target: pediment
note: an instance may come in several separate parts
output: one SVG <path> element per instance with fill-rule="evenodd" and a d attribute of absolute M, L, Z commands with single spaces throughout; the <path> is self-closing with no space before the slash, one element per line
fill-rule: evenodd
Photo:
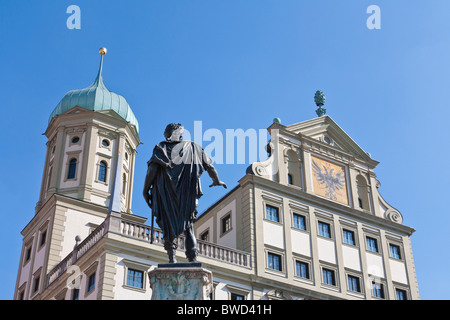
<path fill-rule="evenodd" d="M 74 106 L 76 107 L 71 108 L 62 114 L 75 114 L 85 112 L 92 112 L 92 110 L 76 105 L 78 106 Z"/>
<path fill-rule="evenodd" d="M 105 109 L 107 110 L 103 110 L 95 111 L 99 113 L 105 114 L 119 120 L 124 121 L 124 118 L 117 113 L 117 112 L 111 109 Z"/>
<path fill-rule="evenodd" d="M 323 116 L 314 119 L 286 126 L 286 130 L 299 135 L 319 141 L 327 146 L 352 155 L 356 158 L 375 166 L 379 163 L 376 160 L 372 159 L 370 155 L 359 146 L 342 128 L 328 116 Z"/>

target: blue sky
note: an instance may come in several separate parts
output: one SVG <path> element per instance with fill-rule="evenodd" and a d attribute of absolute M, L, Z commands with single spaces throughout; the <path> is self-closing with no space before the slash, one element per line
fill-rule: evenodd
<path fill-rule="evenodd" d="M 194 120 L 202 121 L 203 129 L 266 129 L 277 116 L 285 125 L 315 118 L 314 92 L 319 89 L 325 93 L 327 113 L 366 151 L 380 163 L 375 171 L 381 183 L 380 192 L 387 201 L 402 213 L 405 224 L 416 229 L 412 242 L 421 299 L 450 299 L 448 232 L 450 224 L 448 198 L 449 160 L 448 120 L 450 111 L 447 94 L 450 84 L 450 38 L 449 1 L 317 0 L 306 1 L 228 0 L 153 1 L 95 0 L 48 1 L 1 0 L 0 5 L 0 83 L 3 138 L 0 162 L 0 195 L 2 210 L 0 299 L 12 299 L 22 243 L 21 231 L 32 218 L 39 194 L 46 149 L 45 133 L 49 115 L 67 91 L 88 87 L 95 78 L 99 63 L 98 47 L 108 47 L 103 70 L 104 82 L 109 89 L 126 97 L 139 121 L 142 144 L 137 154 L 133 209 L 135 214 L 148 217 L 150 213 L 141 196 L 147 161 L 155 144 L 163 139 L 162 133 L 167 122 L 182 122 L 188 130 L 193 130 Z M 248 164 L 224 164 L 216 166 L 221 178 L 232 188 L 243 175 Z M 206 174 L 202 179 L 204 194 L 198 210 L 202 211 L 227 192 L 220 188 L 208 189 L 209 178 Z M 381 10 L 381 30 L 369 30 L 366 25 L 368 5 L 378 5 Z M 66 8 L 73 3 L 81 8 L 81 29 L 68 30 Z"/>

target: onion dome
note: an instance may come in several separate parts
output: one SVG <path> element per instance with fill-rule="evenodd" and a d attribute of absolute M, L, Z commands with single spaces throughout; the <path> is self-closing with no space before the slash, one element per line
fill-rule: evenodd
<path fill-rule="evenodd" d="M 102 76 L 103 57 L 106 53 L 106 48 L 102 48 L 99 50 L 101 57 L 100 67 L 96 78 L 92 85 L 84 89 L 68 91 L 50 115 L 49 122 L 55 117 L 64 113 L 76 106 L 99 112 L 103 111 L 112 110 L 131 125 L 135 127 L 136 131 L 139 132 L 139 127 L 138 122 L 132 110 L 124 97 L 108 90 L 104 84 Z"/>

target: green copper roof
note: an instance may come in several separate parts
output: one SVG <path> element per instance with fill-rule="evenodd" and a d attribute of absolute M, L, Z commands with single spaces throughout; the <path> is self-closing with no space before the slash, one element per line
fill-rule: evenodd
<path fill-rule="evenodd" d="M 97 111 L 113 110 L 121 117 L 135 127 L 137 132 L 139 132 L 139 127 L 138 122 L 128 103 L 124 97 L 108 90 L 104 84 L 102 76 L 103 59 L 103 55 L 102 55 L 98 74 L 93 84 L 85 89 L 68 91 L 51 114 L 49 119 L 49 123 L 54 117 L 64 113 L 76 106 L 83 107 L 90 110 Z"/>

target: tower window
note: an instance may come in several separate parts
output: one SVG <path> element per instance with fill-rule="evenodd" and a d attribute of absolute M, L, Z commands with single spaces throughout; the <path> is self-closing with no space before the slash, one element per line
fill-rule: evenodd
<path fill-rule="evenodd" d="M 73 179 L 75 178 L 76 170 L 77 160 L 78 159 L 72 158 L 69 163 L 69 168 L 68 172 L 67 179 Z"/>
<path fill-rule="evenodd" d="M 80 139 L 79 137 L 76 137 L 72 138 L 71 142 L 73 143 L 77 143 L 81 140 Z"/>
<path fill-rule="evenodd" d="M 99 167 L 98 180 L 102 182 L 106 182 L 106 179 L 107 165 L 105 161 L 101 161 Z"/>
<path fill-rule="evenodd" d="M 102 141 L 102 145 L 105 147 L 108 147 L 110 144 L 108 140 L 107 139 L 103 139 Z"/>
<path fill-rule="evenodd" d="M 293 178 L 291 174 L 288 174 L 288 184 L 292 185 L 293 183 Z"/>

